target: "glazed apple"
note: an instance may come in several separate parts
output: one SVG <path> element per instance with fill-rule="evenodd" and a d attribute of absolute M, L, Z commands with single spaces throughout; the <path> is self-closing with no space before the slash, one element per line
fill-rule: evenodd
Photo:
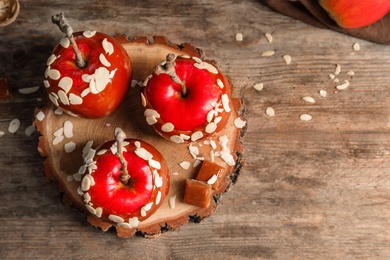
<path fill-rule="evenodd" d="M 379 20 L 384 16 L 390 11 L 390 1 L 386 0 L 364 0 L 366 1 L 358 0 L 319 0 L 319 4 L 327 11 L 330 16 L 340 27 L 352 29 L 367 26 Z"/>
<path fill-rule="evenodd" d="M 183 56 L 177 56 L 174 54 L 168 54 L 166 60 L 155 67 L 154 71 L 144 82 L 141 91 L 141 97 L 144 108 L 144 115 L 148 124 L 153 126 L 157 133 L 167 139 L 177 143 L 196 141 L 218 132 L 225 126 L 231 112 L 230 103 L 231 97 L 229 81 L 225 77 L 210 61 L 204 61 L 197 57 Z"/>
<path fill-rule="evenodd" d="M 128 91 L 132 75 L 132 68 L 130 59 L 127 53 L 120 43 L 113 38 L 105 34 L 94 31 L 74 32 L 61 14 L 52 17 L 53 22 L 58 24 L 60 28 L 66 35 L 54 49 L 52 54 L 47 60 L 44 83 L 49 97 L 53 104 L 72 115 L 88 118 L 97 118 L 112 114 L 124 99 Z"/>
<path fill-rule="evenodd" d="M 119 129 L 115 134 L 116 140 L 108 141 L 95 150 L 91 148 L 84 149 L 84 157 L 86 172 L 82 178 L 79 192 L 83 199 L 87 210 L 93 215 L 103 220 L 128 228 L 136 228 L 141 221 L 146 219 L 154 213 L 160 206 L 164 200 L 169 190 L 170 184 L 170 179 L 168 167 L 162 155 L 151 145 L 143 141 L 134 139 L 126 139 L 123 131 Z"/>

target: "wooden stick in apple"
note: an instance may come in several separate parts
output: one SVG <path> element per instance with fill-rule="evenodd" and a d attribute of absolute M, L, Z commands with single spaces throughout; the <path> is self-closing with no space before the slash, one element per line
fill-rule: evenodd
<path fill-rule="evenodd" d="M 64 13 L 59 13 L 61 14 L 53 15 L 52 18 L 52 22 L 56 24 L 57 24 L 60 29 L 66 36 L 69 40 L 73 49 L 74 49 L 76 56 L 76 61 L 78 68 L 82 68 L 86 67 L 86 63 L 82 57 L 81 52 L 79 49 L 73 36 L 73 30 L 72 28 L 63 14 Z"/>
<path fill-rule="evenodd" d="M 116 154 L 119 159 L 121 163 L 121 167 L 120 171 L 121 173 L 120 178 L 123 184 L 127 185 L 129 181 L 130 177 L 130 176 L 127 169 L 127 162 L 124 157 L 123 154 L 123 143 L 126 137 L 125 133 L 120 129 L 117 129 L 116 134 L 115 132 L 115 137 L 117 144 L 117 154 Z"/>
<path fill-rule="evenodd" d="M 186 97 L 187 95 L 187 89 L 184 81 L 182 81 L 176 73 L 175 67 L 176 63 L 175 61 L 176 59 L 176 55 L 172 53 L 170 53 L 166 56 L 166 60 L 165 63 L 157 65 L 154 69 L 154 73 L 156 74 L 165 73 L 169 75 L 174 82 L 179 84 L 181 86 L 182 90 L 182 97 Z"/>

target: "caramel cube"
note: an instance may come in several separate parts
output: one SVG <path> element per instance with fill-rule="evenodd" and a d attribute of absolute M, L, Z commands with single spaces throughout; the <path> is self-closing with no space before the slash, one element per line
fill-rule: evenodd
<path fill-rule="evenodd" d="M 208 184 L 204 182 L 192 179 L 187 179 L 185 184 L 184 203 L 204 208 L 208 208 L 210 204 L 212 194 L 211 185 Z"/>
<path fill-rule="evenodd" d="M 220 184 L 223 180 L 225 175 L 225 168 L 217 164 L 207 160 L 205 160 L 202 164 L 201 168 L 200 169 L 196 178 L 196 180 L 203 181 L 211 185 L 214 190 L 218 189 Z"/>

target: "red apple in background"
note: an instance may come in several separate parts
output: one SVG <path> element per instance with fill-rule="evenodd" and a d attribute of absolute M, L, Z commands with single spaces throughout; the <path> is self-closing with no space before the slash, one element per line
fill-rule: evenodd
<path fill-rule="evenodd" d="M 55 105 L 70 114 L 87 118 L 98 118 L 108 115 L 114 111 L 124 99 L 128 91 L 132 75 L 132 68 L 130 59 L 127 53 L 120 43 L 113 38 L 105 34 L 93 31 L 78 32 L 74 33 L 66 21 L 62 14 L 52 17 L 54 23 L 58 24 L 63 32 L 67 35 L 54 49 L 52 54 L 47 61 L 44 84 L 50 99 Z"/>
<path fill-rule="evenodd" d="M 379 20 L 385 16 L 390 10 L 390 0 L 319 0 L 319 4 L 327 11 L 331 18 L 341 27 L 350 29 L 363 27 L 371 24 Z"/>
<path fill-rule="evenodd" d="M 153 214 L 160 206 L 164 200 L 169 190 L 170 182 L 169 169 L 162 155 L 151 145 L 143 141 L 134 139 L 125 139 L 124 132 L 120 130 L 116 132 L 116 141 L 108 141 L 95 150 L 89 147 L 83 150 L 86 172 L 82 178 L 79 192 L 83 199 L 86 207 L 89 212 L 100 219 L 122 226 L 129 228 L 136 228 L 140 222 Z"/>
<path fill-rule="evenodd" d="M 229 81 L 225 77 L 210 61 L 204 61 L 197 57 L 183 56 L 177 56 L 173 54 L 168 54 L 166 60 L 157 66 L 155 70 L 144 82 L 141 92 L 142 103 L 145 109 L 144 113 L 147 123 L 153 126 L 158 133 L 165 138 L 177 143 L 196 141 L 218 132 L 225 126 L 229 117 L 231 111 L 230 104 L 231 97 Z"/>

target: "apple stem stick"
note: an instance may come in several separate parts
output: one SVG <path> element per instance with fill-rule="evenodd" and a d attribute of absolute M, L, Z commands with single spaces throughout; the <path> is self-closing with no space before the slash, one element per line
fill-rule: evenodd
<path fill-rule="evenodd" d="M 126 136 L 124 132 L 122 130 L 118 130 L 115 135 L 115 137 L 117 144 L 117 154 L 116 154 L 120 161 L 121 165 L 121 170 L 120 168 L 121 173 L 120 178 L 123 184 L 127 185 L 130 178 L 130 176 L 127 169 L 127 161 L 124 159 L 123 154 L 123 148 L 122 144 L 124 141 Z"/>
<path fill-rule="evenodd" d="M 73 30 L 66 19 L 62 13 L 55 15 L 52 16 L 52 22 L 56 24 L 57 24 L 60 29 L 66 36 L 69 40 L 75 52 L 76 58 L 76 63 L 79 68 L 83 68 L 86 67 L 86 63 L 82 57 L 81 52 L 77 46 L 76 42 L 73 36 Z"/>
<path fill-rule="evenodd" d="M 184 82 L 180 79 L 176 73 L 175 67 L 176 63 L 175 64 L 176 55 L 172 53 L 170 53 L 166 56 L 166 60 L 165 63 L 161 65 L 157 65 L 154 70 L 154 71 L 157 75 L 161 73 L 165 73 L 169 75 L 174 82 L 180 84 L 180 85 L 182 89 L 182 95 L 184 98 L 187 94 L 187 89 Z"/>

